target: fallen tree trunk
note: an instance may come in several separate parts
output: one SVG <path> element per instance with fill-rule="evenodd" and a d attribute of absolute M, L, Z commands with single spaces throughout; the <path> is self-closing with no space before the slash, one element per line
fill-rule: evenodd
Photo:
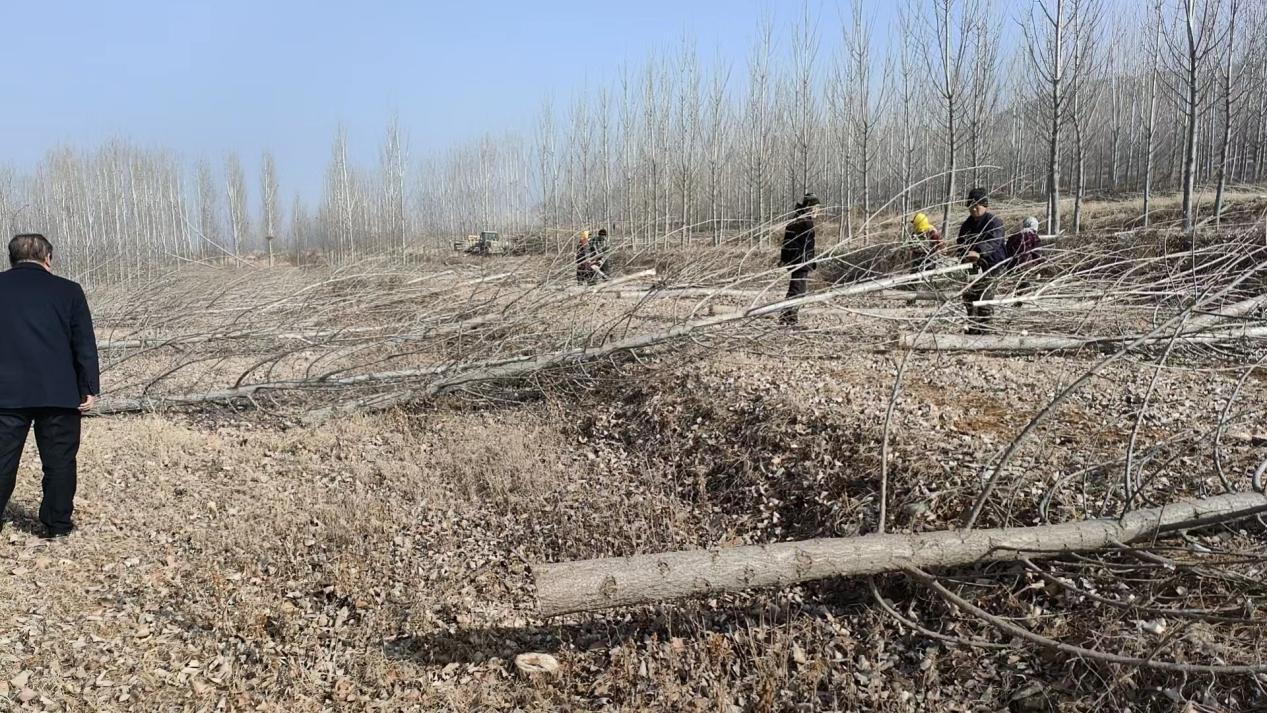
<path fill-rule="evenodd" d="M 899 348 L 921 351 L 1044 352 L 1086 349 L 1116 349 L 1141 338 L 1137 335 L 1114 337 L 1073 337 L 1030 335 L 979 335 L 923 333 L 902 335 L 898 339 Z M 1230 329 L 1214 330 L 1201 334 L 1175 337 L 1176 344 L 1209 344 L 1246 339 L 1256 339 L 1267 338 L 1267 327 L 1246 327 Z M 1142 341 L 1140 345 L 1163 344 L 1171 340 L 1170 336 L 1159 336 Z"/>
<path fill-rule="evenodd" d="M 727 288 L 674 288 L 635 290 L 623 291 L 616 293 L 617 298 L 631 300 L 658 299 L 703 299 L 724 297 L 746 299 L 754 299 L 766 296 L 777 295 L 779 290 L 772 287 L 764 290 L 751 290 Z"/>
<path fill-rule="evenodd" d="M 897 290 L 887 290 L 879 293 L 878 298 L 893 300 L 902 300 L 910 302 L 918 301 L 945 302 L 957 299 L 962 289 L 962 285 L 952 288 L 948 287 L 945 292 L 941 292 L 926 290 L 905 291 Z"/>
<path fill-rule="evenodd" d="M 1087 306 L 1105 306 L 1117 310 L 1124 306 L 1109 301 L 1110 297 L 1117 300 L 1133 296 L 1143 296 L 1156 299 L 1160 294 L 1152 291 L 1124 291 L 1102 296 L 1099 301 L 1086 301 L 1091 293 L 1046 295 L 1039 293 L 987 300 L 980 300 L 972 303 L 977 307 L 1007 305 L 1017 303 L 1037 303 L 1070 299 L 1083 300 Z M 1185 324 L 1184 331 L 1198 331 L 1223 324 L 1232 319 L 1246 316 L 1267 306 L 1267 295 L 1260 295 L 1237 302 L 1207 313 L 1197 313 Z M 1065 305 L 1066 309 L 1076 305 Z"/>
<path fill-rule="evenodd" d="M 851 538 L 836 538 L 709 550 L 698 550 L 538 565 L 532 566 L 540 614 L 547 616 L 650 603 L 712 593 L 739 591 L 759 587 L 782 586 L 828 577 L 864 575 L 895 571 L 908 567 L 931 568 L 961 566 L 983 561 L 1003 561 L 1048 556 L 1054 553 L 1092 550 L 1152 537 L 1160 533 L 1246 518 L 1267 511 L 1267 496 L 1262 493 L 1235 493 L 1129 512 L 1119 519 L 1110 518 L 1033 527 L 946 531 L 914 534 L 880 534 Z"/>

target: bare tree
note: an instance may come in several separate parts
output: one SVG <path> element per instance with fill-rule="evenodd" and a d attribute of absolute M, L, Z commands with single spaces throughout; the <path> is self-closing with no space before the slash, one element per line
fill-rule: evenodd
<path fill-rule="evenodd" d="M 1221 56 L 1217 71 L 1217 87 L 1221 122 L 1220 126 L 1219 153 L 1217 172 L 1218 180 L 1214 212 L 1216 227 L 1220 225 L 1229 170 L 1229 147 L 1231 142 L 1233 125 L 1241 112 L 1249 86 L 1241 81 L 1242 75 L 1249 61 L 1244 50 L 1254 45 L 1238 44 L 1238 24 L 1242 10 L 1242 0 L 1227 0 L 1225 28 L 1226 38 L 1220 45 Z"/>
<path fill-rule="evenodd" d="M 679 61 L 680 70 L 683 76 L 678 86 L 677 107 L 673 121 L 674 142 L 678 147 L 676 154 L 676 177 L 682 238 L 684 242 L 689 239 L 696 180 L 699 162 L 699 149 L 701 136 L 702 104 L 701 73 L 697 51 L 693 43 L 684 39 Z"/>
<path fill-rule="evenodd" d="M 199 160 L 196 169 L 196 180 L 198 199 L 198 231 L 204 240 L 213 245 L 219 247 L 219 202 L 213 173 L 210 164 L 204 160 Z"/>
<path fill-rule="evenodd" d="M 817 114 L 815 66 L 819 48 L 819 42 L 816 19 L 811 17 L 808 2 L 804 2 L 799 20 L 793 29 L 792 54 L 794 89 L 790 108 L 795 178 L 795 184 L 792 188 L 792 195 L 797 195 L 811 189 L 811 176 L 815 173 L 819 159 L 816 144 Z"/>
<path fill-rule="evenodd" d="M 406 182 L 408 161 L 406 142 L 400 126 L 399 117 L 394 115 L 389 123 L 380 156 L 386 215 L 386 232 L 393 250 L 398 249 L 402 258 L 406 252 L 407 223 L 406 212 Z"/>
<path fill-rule="evenodd" d="M 990 153 L 989 133 L 994 123 L 999 97 L 998 81 L 999 37 L 1000 28 L 990 21 L 992 6 L 985 5 L 987 12 L 977 17 L 970 26 L 973 45 L 973 53 L 970 73 L 972 90 L 968 104 L 967 128 L 973 184 L 980 184 L 982 177 L 982 165 L 987 161 Z"/>
<path fill-rule="evenodd" d="M 1069 119 L 1074 135 L 1074 210 L 1072 230 L 1074 234 L 1080 233 L 1083 204 L 1085 195 L 1085 169 L 1088 135 L 1091 123 L 1097 114 L 1098 101 L 1104 85 L 1100 71 L 1102 67 L 1094 32 L 1101 19 L 1101 7 L 1098 0 L 1078 0 L 1071 8 L 1071 24 L 1072 62 L 1070 68 L 1070 92 Z"/>
<path fill-rule="evenodd" d="M 849 54 L 846 85 L 853 99 L 849 107 L 853 165 L 858 178 L 862 211 L 865 220 L 871 213 L 872 168 L 878 146 L 876 135 L 883 113 L 885 95 L 883 88 L 887 82 L 887 71 L 878 84 L 871 72 L 873 62 L 870 41 L 873 30 L 872 24 L 865 18 L 862 3 L 856 1 L 853 5 L 852 22 L 845 32 L 844 46 Z"/>
<path fill-rule="evenodd" d="M 602 225 L 610 229 L 613 225 L 612 175 L 611 124 L 611 101 L 610 92 L 605 88 L 599 91 L 598 106 L 598 120 L 602 182 Z"/>
<path fill-rule="evenodd" d="M 1028 22 L 1023 23 L 1030 68 L 1034 77 L 1036 94 L 1041 97 L 1042 117 L 1046 131 L 1047 149 L 1047 224 L 1049 233 L 1060 233 L 1060 167 L 1062 131 L 1067 118 L 1071 80 L 1068 71 L 1074 51 L 1070 29 L 1077 13 L 1076 6 L 1079 0 L 1041 0 L 1035 4 L 1037 12 L 1031 9 Z"/>
<path fill-rule="evenodd" d="M 543 102 L 538 118 L 536 142 L 536 161 L 542 193 L 541 206 L 541 219 L 543 232 L 558 225 L 558 178 L 556 149 L 557 139 L 552 105 L 548 97 Z"/>
<path fill-rule="evenodd" d="M 300 195 L 296 194 L 293 199 L 291 215 L 290 243 L 293 263 L 297 265 L 302 263 L 305 254 L 309 249 L 312 238 L 313 225 L 307 209 Z"/>
<path fill-rule="evenodd" d="M 1183 121 L 1183 143 L 1181 188 L 1182 198 L 1183 231 L 1190 236 L 1196 226 L 1195 195 L 1197 172 L 1198 129 L 1205 99 L 1211 80 L 1211 75 L 1207 70 L 1208 60 L 1218 48 L 1220 39 L 1219 17 L 1222 0 L 1179 0 L 1178 12 L 1166 36 L 1165 48 L 1174 77 L 1167 83 L 1173 94 L 1178 97 Z"/>
<path fill-rule="evenodd" d="M 1150 60 L 1148 87 L 1148 114 L 1144 148 L 1145 154 L 1145 174 L 1143 184 L 1143 225 L 1148 228 L 1150 220 L 1152 191 L 1154 177 L 1157 101 L 1157 93 L 1160 68 L 1164 23 L 1163 8 L 1163 0 L 1154 0 L 1152 20 L 1155 24 L 1155 37 L 1149 54 Z"/>
<path fill-rule="evenodd" d="M 773 23 L 768 18 L 762 21 L 758 33 L 758 38 L 749 59 L 748 95 L 745 114 L 745 126 L 747 159 L 746 165 L 747 181 L 750 197 L 748 203 L 748 217 L 759 223 L 765 223 L 770 213 L 770 208 L 767 204 L 769 167 L 772 162 L 773 132 L 771 124 L 771 67 L 773 51 Z"/>
<path fill-rule="evenodd" d="M 963 110 L 969 43 L 966 30 L 971 19 L 981 14 L 980 0 L 928 0 L 929 14 L 938 29 L 937 42 L 920 44 L 929 76 L 935 79 L 935 87 L 944 108 L 940 119 L 944 135 L 946 186 L 944 197 L 941 227 L 943 234 L 948 230 L 951 205 L 955 201 L 961 114 Z"/>
<path fill-rule="evenodd" d="M 722 65 L 720 59 L 712 77 L 705 106 L 706 116 L 704 123 L 706 134 L 706 144 L 705 159 L 707 165 L 709 217 L 713 246 L 721 245 L 723 226 L 723 220 L 720 206 L 722 173 L 728 157 L 726 150 L 728 144 L 726 137 L 730 124 L 730 117 L 726 103 L 730 72 L 729 66 Z"/>
<path fill-rule="evenodd" d="M 276 171 L 275 161 L 270 151 L 264 151 L 261 160 L 261 198 L 263 227 L 265 238 L 270 240 L 276 237 L 280 222 L 278 199 L 278 182 Z"/>
<path fill-rule="evenodd" d="M 337 128 L 326 174 L 325 193 L 322 209 L 323 230 L 327 240 L 332 240 L 332 252 L 341 259 L 349 260 L 354 257 L 356 250 L 354 223 L 357 207 L 356 192 L 353 181 L 353 170 L 348 159 L 346 130 L 341 126 Z"/>
<path fill-rule="evenodd" d="M 909 188 L 915 184 L 915 162 L 918 145 L 917 138 L 921 119 L 924 113 L 921 90 L 923 83 L 917 73 L 914 40 L 909 33 L 900 33 L 901 43 L 898 58 L 898 110 L 900 114 L 896 129 L 900 136 L 896 142 L 898 146 L 898 163 L 897 185 L 900 192 L 901 213 L 905 216 L 911 212 L 912 197 Z M 902 26 L 910 25 L 914 19 L 911 14 L 914 9 L 908 6 L 902 9 L 899 16 Z"/>
<path fill-rule="evenodd" d="M 226 192 L 228 203 L 233 255 L 241 255 L 243 243 L 249 238 L 249 215 L 247 207 L 246 184 L 245 175 L 239 158 L 236 152 L 230 152 L 226 159 L 225 168 Z"/>

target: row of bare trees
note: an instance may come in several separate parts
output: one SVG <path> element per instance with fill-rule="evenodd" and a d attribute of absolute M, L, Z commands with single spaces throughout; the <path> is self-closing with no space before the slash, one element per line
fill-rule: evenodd
<path fill-rule="evenodd" d="M 1267 16 L 1267 4 L 1259 0 L 1154 0 L 1146 6 L 1108 4 L 1103 0 L 1041 0 L 1011 3 L 989 0 L 908 0 L 883 50 L 876 48 L 877 24 L 860 1 L 842 18 L 823 18 L 804 9 L 788 29 L 783 47 L 772 22 L 761 25 L 741 83 L 735 82 L 736 68 L 720 62 L 704 68 L 692 43 L 621 77 L 614 108 L 606 90 L 580 101 L 563 119 L 546 109 L 537 131 L 538 183 L 544 225 L 569 229 L 595 224 L 620 225 L 622 233 L 651 240 L 690 228 L 719 238 L 734 227 L 765 223 L 784 213 L 803 190 L 812 190 L 842 211 L 841 231 L 854 232 L 857 222 L 883 206 L 907 213 L 914 206 L 940 206 L 944 222 L 970 183 L 1010 196 L 1046 198 L 1048 230 L 1078 232 L 1085 199 L 1092 195 L 1135 193 L 1145 197 L 1138 223 L 1150 224 L 1157 190 L 1183 192 L 1182 225 L 1189 231 L 1197 224 L 1199 191 L 1210 186 L 1218 217 L 1229 185 L 1267 180 L 1267 55 L 1263 44 L 1249 39 Z M 834 53 L 822 52 L 821 36 L 840 32 Z"/>
<path fill-rule="evenodd" d="M 343 129 L 334 138 L 322 196 L 313 204 L 298 195 L 284 210 L 275 160 L 264 154 L 258 181 L 248 179 L 237 154 L 188 166 L 174 154 L 114 141 L 88 153 L 56 149 L 33 172 L 0 171 L 0 208 L 12 231 L 36 228 L 56 238 L 79 276 L 110 280 L 140 278 L 164 265 L 188 260 L 235 259 L 263 249 L 272 236 L 297 255 L 318 251 L 340 261 L 368 254 L 401 254 L 482 229 L 562 237 L 599 224 L 640 245 L 707 237 L 715 243 L 781 217 L 802 191 L 813 190 L 838 213 L 841 234 L 856 234 L 876 211 L 908 213 L 917 206 L 937 209 L 944 224 L 968 184 L 988 186 L 995 194 L 1046 200 L 1048 230 L 1078 232 L 1087 196 L 1129 193 L 1144 197 L 1137 224 L 1153 221 L 1157 191 L 1182 193 L 1179 217 L 1187 231 L 1197 226 L 1202 202 L 1218 221 L 1230 186 L 1267 181 L 1267 51 L 1256 37 L 1267 16 L 1267 0 L 1158 0 L 1120 5 L 1101 0 L 906 0 L 893 28 L 883 28 L 861 0 L 832 16 L 805 6 L 786 28 L 764 19 L 744 66 L 703 59 L 692 41 L 622 71 L 611 85 L 579 92 L 564 108 L 547 99 L 529 132 L 484 136 L 433 154 L 411 156 L 406 129 L 394 117 L 381 139 L 378 165 L 354 165 Z M 874 40 L 886 29 L 892 39 L 883 47 Z"/>

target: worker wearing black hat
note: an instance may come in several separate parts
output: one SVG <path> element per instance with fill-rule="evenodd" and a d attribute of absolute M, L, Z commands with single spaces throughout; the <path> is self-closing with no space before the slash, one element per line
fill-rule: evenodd
<path fill-rule="evenodd" d="M 998 217 L 988 211 L 989 197 L 983 188 L 973 188 L 968 195 L 966 204 L 970 214 L 960 227 L 957 241 L 965 261 L 974 265 L 971 275 L 972 281 L 963 294 L 969 325 L 967 330 L 969 334 L 982 334 L 987 333 L 994 308 L 987 305 L 975 306 L 976 302 L 992 300 L 994 296 L 995 281 L 1006 260 L 1006 239 L 1003 223 Z"/>
<path fill-rule="evenodd" d="M 814 262 L 816 254 L 814 220 L 820 202 L 814 193 L 808 191 L 796 206 L 794 219 L 786 226 L 780 254 L 780 265 L 791 270 L 787 298 L 791 299 L 803 296 L 808 290 L 808 276 L 815 266 Z M 798 324 L 799 307 L 791 307 L 784 310 L 779 317 L 779 323 L 789 326 Z"/>

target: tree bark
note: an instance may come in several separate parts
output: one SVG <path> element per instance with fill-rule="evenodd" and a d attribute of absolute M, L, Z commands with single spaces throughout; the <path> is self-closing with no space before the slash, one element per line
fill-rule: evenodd
<path fill-rule="evenodd" d="M 1145 160 L 1143 209 L 1143 227 L 1148 227 L 1150 222 L 1151 196 L 1154 173 L 1154 145 L 1156 129 L 1157 99 L 1157 90 L 1162 34 L 1162 24 L 1160 2 L 1157 3 L 1157 28 L 1150 72 L 1148 100 L 1148 118 L 1144 144 Z"/>
<path fill-rule="evenodd" d="M 920 351 L 956 351 L 1007 352 L 1012 353 L 1062 351 L 1084 349 L 1106 349 L 1115 350 L 1123 344 L 1136 340 L 1139 336 L 1105 337 L 1071 337 L 1049 336 L 937 334 L 925 333 L 916 335 L 901 335 L 898 340 L 898 347 Z M 1241 339 L 1258 339 L 1267 338 L 1267 327 L 1240 327 L 1194 334 L 1190 332 L 1176 338 L 1176 342 L 1190 344 L 1207 344 L 1233 341 Z M 1149 339 L 1145 344 L 1157 344 L 1169 342 L 1170 336 Z"/>
<path fill-rule="evenodd" d="M 784 586 L 827 577 L 866 575 L 900 570 L 909 567 L 956 567 L 986 561 L 1004 561 L 1047 556 L 1060 552 L 1088 551 L 1149 538 L 1168 531 L 1242 519 L 1267 510 L 1267 494 L 1243 493 L 1182 501 L 1165 506 L 1129 512 L 1120 518 L 1109 518 L 1036 527 L 947 531 L 913 534 L 878 534 L 852 538 L 835 538 L 707 550 L 696 550 L 539 565 L 533 566 L 539 610 L 544 617 L 623 606 L 632 606 L 713 593 L 739 591 L 759 587 Z"/>
<path fill-rule="evenodd" d="M 1059 167 L 1061 127 L 1064 120 L 1063 71 L 1062 63 L 1064 50 L 1062 41 L 1064 3 L 1057 1 L 1056 14 L 1052 23 L 1054 36 L 1051 72 L 1051 109 L 1048 160 L 1048 233 L 1060 234 L 1060 208 Z"/>
<path fill-rule="evenodd" d="M 1201 52 L 1196 34 L 1194 10 L 1191 0 L 1189 0 L 1186 13 L 1187 61 L 1184 71 L 1185 90 L 1184 115 L 1185 120 L 1184 135 L 1184 150 L 1182 172 L 1182 200 L 1183 230 L 1185 235 L 1191 236 L 1195 230 L 1196 218 L 1194 214 L 1195 178 L 1197 159 L 1197 148 L 1196 139 L 1198 127 L 1199 108 L 1199 76 Z"/>
<path fill-rule="evenodd" d="M 1229 162 L 1229 150 L 1232 134 L 1232 125 L 1235 117 L 1233 96 L 1234 86 L 1238 79 L 1234 65 L 1236 46 L 1237 14 L 1240 5 L 1234 0 L 1229 7 L 1230 14 L 1224 61 L 1221 68 L 1220 85 L 1220 101 L 1222 110 L 1221 135 L 1219 143 L 1217 171 L 1217 184 L 1214 217 L 1216 229 L 1220 227 L 1228 178 Z"/>

